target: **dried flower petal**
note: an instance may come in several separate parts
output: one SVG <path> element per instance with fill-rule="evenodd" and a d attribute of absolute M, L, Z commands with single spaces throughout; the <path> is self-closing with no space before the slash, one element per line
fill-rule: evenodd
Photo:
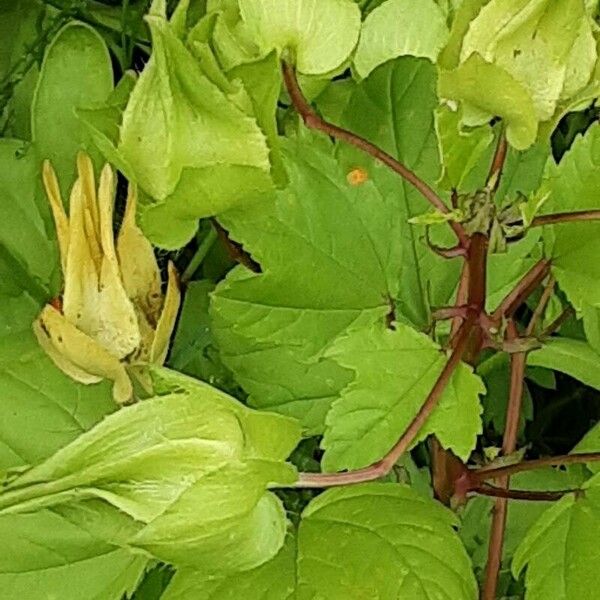
<path fill-rule="evenodd" d="M 113 396 L 118 403 L 122 404 L 130 400 L 132 396 L 132 386 L 124 366 L 120 361 L 92 339 L 72 324 L 54 308 L 48 305 L 43 310 L 38 321 L 41 330 L 57 352 L 76 368 L 79 373 L 84 372 L 92 376 L 109 379 L 114 382 L 113 389 Z M 62 361 L 56 365 L 61 369 L 66 363 Z M 49 353 L 50 358 L 53 359 L 53 353 Z"/>

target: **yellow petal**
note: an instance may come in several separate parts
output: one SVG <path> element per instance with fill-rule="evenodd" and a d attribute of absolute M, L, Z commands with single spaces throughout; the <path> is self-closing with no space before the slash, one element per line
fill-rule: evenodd
<path fill-rule="evenodd" d="M 133 304 L 129 299 L 122 284 L 118 270 L 114 263 L 104 256 L 100 281 L 99 310 L 100 327 L 97 335 L 93 337 L 105 348 L 114 355 L 122 359 L 133 353 L 139 345 L 141 337 L 138 322 Z"/>
<path fill-rule="evenodd" d="M 132 387 L 131 382 L 124 367 L 117 358 L 112 355 L 91 338 L 71 324 L 56 309 L 48 305 L 43 309 L 39 319 L 39 323 L 55 350 L 76 367 L 84 372 L 113 381 L 113 396 L 116 402 L 122 404 L 130 400 L 132 396 Z"/>
<path fill-rule="evenodd" d="M 48 334 L 38 318 L 33 324 L 33 330 L 38 342 L 47 355 L 60 370 L 71 378 L 83 384 L 91 384 L 100 382 L 103 378 L 91 374 L 78 367 L 57 350 L 54 346 Z"/>
<path fill-rule="evenodd" d="M 79 152 L 77 156 L 77 165 L 79 177 L 86 202 L 86 209 L 89 210 L 92 217 L 92 221 L 94 225 L 95 237 L 98 241 L 100 238 L 100 225 L 97 202 L 93 164 L 89 156 L 83 152 Z"/>
<path fill-rule="evenodd" d="M 49 161 L 45 160 L 43 164 L 42 177 L 45 189 L 50 205 L 54 220 L 59 248 L 63 275 L 66 273 L 66 265 L 69 242 L 69 221 L 65 211 L 56 174 Z"/>
<path fill-rule="evenodd" d="M 138 325 L 140 333 L 140 341 L 135 353 L 128 358 L 128 362 L 130 365 L 135 364 L 144 364 L 149 362 L 153 343 L 155 335 L 155 325 L 151 325 L 148 321 L 144 312 L 137 305 L 135 307 Z"/>
<path fill-rule="evenodd" d="M 63 298 L 63 311 L 67 320 L 92 337 L 96 335 L 99 329 L 99 305 L 98 276 L 86 235 L 85 218 L 86 201 L 82 189 L 81 181 L 78 179 L 72 188 L 70 202 L 69 235 L 69 246 L 65 276 L 65 288 Z"/>
<path fill-rule="evenodd" d="M 123 283 L 128 296 L 143 312 L 147 320 L 153 328 L 156 327 L 159 318 L 162 300 L 160 273 L 156 259 L 151 245 L 136 224 L 137 191 L 135 186 L 130 184 L 125 213 L 117 241 L 117 249 Z"/>
<path fill-rule="evenodd" d="M 140 333 L 134 307 L 123 286 L 115 249 L 113 229 L 114 174 L 110 166 L 106 165 L 101 172 L 98 197 L 102 253 L 103 254 L 99 290 L 99 309 L 100 327 L 98 333 L 94 338 L 111 353 L 122 359 L 132 353 L 140 343 Z"/>
<path fill-rule="evenodd" d="M 150 361 L 155 364 L 163 364 L 166 358 L 168 352 L 170 339 L 174 328 L 181 300 L 177 272 L 172 262 L 169 262 L 168 269 L 168 282 L 163 309 L 158 322 L 153 343 L 150 357 Z"/>
<path fill-rule="evenodd" d="M 87 242 L 92 260 L 93 260 L 96 272 L 99 273 L 101 269 L 102 261 L 102 252 L 96 235 L 95 226 L 92 214 L 87 206 L 84 211 L 84 229 Z"/>
<path fill-rule="evenodd" d="M 113 224 L 113 216 L 115 185 L 115 179 L 114 174 L 110 166 L 107 163 L 102 170 L 100 177 L 98 199 L 98 207 L 101 249 L 104 257 L 116 266 L 118 265 L 117 260 L 114 241 Z"/>

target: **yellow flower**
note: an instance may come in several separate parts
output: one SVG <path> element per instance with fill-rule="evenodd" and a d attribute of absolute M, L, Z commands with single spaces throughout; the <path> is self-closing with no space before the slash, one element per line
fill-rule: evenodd
<path fill-rule="evenodd" d="M 113 229 L 113 210 L 115 190 L 115 175 L 108 164 L 102 169 L 97 192 L 91 159 L 81 152 L 77 157 L 78 177 L 71 191 L 68 217 L 65 211 L 55 172 L 47 160 L 43 167 L 43 181 L 55 221 L 65 288 L 60 310 L 53 305 L 46 305 L 34 324 L 34 331 L 41 346 L 57 366 L 73 379 L 86 384 L 94 383 L 106 378 L 113 381 L 113 394 L 115 401 L 121 404 L 132 399 L 133 391 L 129 373 L 140 374 L 139 368 L 147 363 L 162 364 L 165 359 L 180 303 L 180 295 L 175 267 L 169 262 L 167 290 L 162 296 L 160 273 L 151 245 L 135 223 L 137 195 L 135 186 L 130 185 L 124 218 L 115 244 Z"/>

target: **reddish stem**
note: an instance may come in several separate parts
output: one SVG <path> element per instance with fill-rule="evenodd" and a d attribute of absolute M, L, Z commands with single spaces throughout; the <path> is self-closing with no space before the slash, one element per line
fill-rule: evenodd
<path fill-rule="evenodd" d="M 282 66 L 283 77 L 286 88 L 295 109 L 309 128 L 321 131 L 332 137 L 351 144 L 385 164 L 418 190 L 426 200 L 439 211 L 444 214 L 448 214 L 450 210 L 445 203 L 430 186 L 410 169 L 377 146 L 364 138 L 347 130 L 337 126 L 321 118 L 312 108 L 303 95 L 297 80 L 295 72 L 292 66 L 284 62 Z M 461 224 L 454 221 L 448 221 L 462 246 L 466 247 L 469 240 Z"/>
<path fill-rule="evenodd" d="M 220 224 L 214 216 L 211 221 L 219 239 L 226 249 L 231 259 L 244 266 L 251 271 L 259 274 L 261 271 L 260 265 L 245 251 L 241 245 L 231 239 L 227 231 Z"/>
<path fill-rule="evenodd" d="M 476 322 L 476 315 L 471 313 L 461 326 L 454 349 L 425 401 L 418 412 L 400 438 L 384 458 L 368 467 L 344 473 L 301 473 L 295 487 L 308 488 L 322 488 L 352 484 L 375 480 L 386 475 L 393 467 L 397 461 L 408 449 L 431 414 L 436 408 L 440 398 L 453 373 L 460 363 L 463 355 L 468 346 L 472 330 Z"/>
<path fill-rule="evenodd" d="M 491 165 L 487 180 L 487 184 L 490 188 L 492 194 L 496 192 L 499 186 L 506 157 L 508 148 L 507 139 L 503 130 L 500 134 L 494 156 Z"/>
<path fill-rule="evenodd" d="M 558 330 L 565 321 L 575 313 L 574 309 L 569 305 L 561 314 L 544 329 L 540 336 L 542 338 L 549 337 L 553 333 Z"/>
<path fill-rule="evenodd" d="M 560 213 L 537 216 L 532 220 L 531 227 L 535 227 L 549 225 L 571 222 L 577 222 L 599 220 L 600 218 L 600 210 L 588 210 L 586 211 L 577 211 Z"/>
<path fill-rule="evenodd" d="M 528 337 L 532 336 L 538 322 L 541 318 L 554 292 L 555 284 L 556 282 L 554 276 L 550 275 L 546 284 L 540 300 L 535 309 L 525 332 L 525 336 Z"/>
<path fill-rule="evenodd" d="M 476 494 L 494 497 L 506 503 L 508 499 L 535 501 L 555 501 L 561 499 L 565 494 L 572 493 L 579 493 L 580 489 L 571 489 L 552 491 L 542 491 L 520 490 L 510 489 L 488 485 L 473 488 L 471 491 Z M 485 588 L 482 596 L 482 600 L 489 598 L 495 600 L 496 588 L 497 584 L 492 591 L 488 592 L 494 594 L 494 596 L 485 595 L 487 592 L 487 587 Z M 488 575 L 486 570 L 486 587 L 488 580 Z M 500 554 L 502 549 L 500 546 Z"/>
<path fill-rule="evenodd" d="M 507 318 L 513 315 L 516 310 L 521 306 L 547 275 L 550 269 L 550 262 L 545 259 L 541 259 L 527 272 L 517 284 L 502 301 L 492 315 L 492 319 L 499 320 L 503 317 Z"/>
<path fill-rule="evenodd" d="M 479 322 L 480 312 L 485 303 L 487 239 L 483 234 L 475 234 L 470 242 L 468 259 L 470 272 L 468 294 L 469 304 L 475 308 L 470 310 L 460 327 L 453 342 L 453 350 L 443 369 L 420 409 L 400 438 L 384 458 L 368 467 L 344 473 L 300 473 L 296 487 L 312 487 L 321 488 L 351 484 L 374 480 L 386 475 L 398 460 L 408 449 L 431 414 L 437 406 L 442 394 L 455 370 L 465 355 L 479 352 L 477 345 L 481 342 L 481 332 Z"/>
<path fill-rule="evenodd" d="M 465 261 L 462 269 L 457 292 L 455 306 L 465 306 L 468 300 L 469 282 L 469 265 L 468 261 Z M 453 318 L 450 335 L 451 339 L 455 338 L 463 319 L 459 316 Z"/>
<path fill-rule="evenodd" d="M 600 461 L 600 453 L 578 453 L 525 461 L 500 467 L 484 467 L 475 471 L 471 471 L 470 476 L 471 481 L 482 481 L 486 480 L 497 479 L 501 477 L 513 475 L 517 473 L 533 470 L 549 466 L 560 466 L 574 464 L 583 464 Z"/>
<path fill-rule="evenodd" d="M 482 594 L 482 600 L 496 600 L 498 579 L 501 563 L 507 512 L 507 501 L 509 496 L 497 497 L 493 512 L 488 551 L 488 557 Z M 506 424 L 503 438 L 502 453 L 506 455 L 513 453 L 517 448 L 518 426 L 521 411 L 526 361 L 526 352 L 511 354 L 510 361 L 510 392 L 506 417 Z M 507 337 L 508 341 L 514 341 L 518 336 L 518 332 L 513 320 L 508 322 Z M 507 490 L 509 483 L 509 479 L 506 475 L 498 478 L 499 489 Z"/>

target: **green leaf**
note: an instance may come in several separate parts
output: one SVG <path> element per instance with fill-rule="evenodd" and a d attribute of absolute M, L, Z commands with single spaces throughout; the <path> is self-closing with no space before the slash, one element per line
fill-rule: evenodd
<path fill-rule="evenodd" d="M 545 511 L 532 527 L 516 552 L 512 566 L 513 573 L 516 578 L 526 567 L 527 600 L 542 600 L 550 597 L 557 600 L 591 600 L 596 597 L 596 589 L 589 584 L 595 578 L 600 566 L 600 558 L 596 550 L 598 537 L 600 533 L 600 482 L 597 475 L 583 485 L 584 491 L 580 496 L 569 494 Z"/>
<path fill-rule="evenodd" d="M 165 593 L 161 596 L 161 600 L 240 600 L 289 600 L 296 597 L 295 593 L 296 585 L 295 563 L 296 557 L 296 541 L 292 535 L 288 534 L 285 544 L 275 557 L 261 565 L 251 570 L 239 572 L 229 576 L 207 576 L 194 570 L 186 569 L 178 570 Z"/>
<path fill-rule="evenodd" d="M 38 302 L 38 306 L 49 299 L 59 290 L 59 269 L 57 249 L 53 240 L 54 234 L 48 234 L 49 207 L 41 196 L 37 158 L 33 149 L 23 142 L 4 138 L 0 142 L 0 200 L 3 217 L 0 222 L 0 295 L 17 297 L 24 291 Z"/>
<path fill-rule="evenodd" d="M 271 485 L 293 483 L 295 470 L 282 462 L 299 440 L 299 427 L 292 421 L 280 416 L 254 412 L 208 385 L 164 369 L 156 368 L 157 386 L 174 391 L 118 411 L 41 463 L 12 477 L 0 495 L 0 514 L 18 514 L 85 500 L 104 500 L 103 505 L 115 507 L 142 528 L 115 542 L 142 549 L 167 562 L 196 566 L 207 571 L 226 571 L 253 567 L 275 555 L 283 542 L 286 525 L 285 514 L 279 500 L 264 490 Z"/>
<path fill-rule="evenodd" d="M 375 143 L 410 168 L 435 189 L 441 170 L 434 124 L 434 112 L 439 103 L 436 93 L 436 72 L 429 60 L 405 57 L 380 66 L 355 88 L 341 119 L 341 125 Z M 397 205 L 403 225 L 401 232 L 403 256 L 400 291 L 395 299 L 397 315 L 422 329 L 430 325 L 430 306 L 443 306 L 450 303 L 460 274 L 460 262 L 446 260 L 434 254 L 426 243 L 424 226 L 405 225 L 410 218 L 425 212 L 431 207 L 415 189 L 388 168 L 360 151 L 341 143 L 338 149 L 338 159 L 347 171 L 362 167 L 381 195 L 391 198 Z M 451 246 L 457 242 L 446 226 L 431 231 L 432 242 L 442 246 Z"/>
<path fill-rule="evenodd" d="M 61 29 L 46 50 L 32 104 L 32 136 L 38 156 L 42 159 L 50 159 L 58 175 L 64 198 L 68 196 L 68 192 L 75 179 L 76 169 L 75 158 L 77 151 L 82 149 L 89 153 L 96 165 L 100 165 L 100 155 L 95 149 L 85 128 L 75 114 L 75 109 L 88 107 L 104 100 L 113 88 L 113 76 L 110 58 L 104 41 L 96 31 L 83 23 L 71 22 Z"/>
<path fill-rule="evenodd" d="M 451 111 L 446 105 L 437 109 L 435 114 L 436 118 L 435 124 L 442 160 L 443 172 L 439 182 L 446 190 L 459 189 L 464 192 L 463 182 L 477 165 L 490 146 L 494 135 L 489 127 L 480 127 L 469 130 L 461 130 L 459 112 Z"/>
<path fill-rule="evenodd" d="M 246 194 L 268 190 L 272 185 L 270 176 L 269 151 L 265 138 L 254 118 L 246 114 L 206 77 L 198 63 L 171 29 L 168 23 L 160 17 L 150 16 L 148 20 L 153 36 L 153 54 L 135 86 L 123 115 L 118 151 L 142 189 L 157 203 L 147 207 L 141 222 L 147 234 L 162 246 L 172 248 L 182 245 L 193 234 L 198 217 L 216 214 L 243 200 Z"/>
<path fill-rule="evenodd" d="M 363 22 L 360 39 L 354 60 L 354 65 L 359 76 L 364 78 L 378 66 L 391 59 L 401 56 L 409 55 L 428 58 L 434 63 L 448 36 L 445 14 L 434 0 L 422 0 L 417 3 L 407 0 L 387 0 L 371 12 Z"/>
<path fill-rule="evenodd" d="M 453 528 L 458 523 L 452 513 L 432 500 L 422 497 L 408 487 L 396 484 L 379 484 L 375 483 L 328 490 L 310 503 L 303 513 L 298 535 L 298 598 L 307 599 L 321 597 L 333 600 L 352 598 L 363 598 L 427 600 L 434 597 L 440 600 L 474 600 L 477 596 L 477 588 L 468 557 Z"/>
<path fill-rule="evenodd" d="M 506 354 L 498 353 L 480 363 L 477 368 L 477 372 L 483 379 L 487 392 L 483 402 L 483 421 L 485 425 L 491 425 L 498 434 L 502 434 L 505 429 L 507 408 L 509 395 L 510 383 L 509 356 Z M 519 418 L 518 435 L 522 435 L 526 421 L 531 421 L 533 417 L 533 402 L 527 385 L 525 385 L 522 400 L 522 408 Z"/>
<path fill-rule="evenodd" d="M 422 497 L 408 487 L 395 484 L 367 484 L 344 489 L 330 490 L 311 502 L 305 510 L 296 536 L 289 534 L 282 550 L 272 559 L 257 568 L 227 576 L 209 578 L 188 569 L 179 570 L 163 597 L 167 600 L 235 600 L 239 598 L 276 600 L 325 598 L 332 600 L 351 598 L 377 598 L 391 600 L 398 598 L 429 599 L 435 592 L 440 599 L 474 599 L 476 595 L 475 583 L 466 554 L 453 529 L 456 523 L 451 513 L 430 499 Z"/>
<path fill-rule="evenodd" d="M 593 350 L 600 355 L 600 307 L 591 305 L 584 303 L 581 310 L 585 335 L 586 339 Z"/>
<path fill-rule="evenodd" d="M 334 159 L 328 140 L 303 133 L 298 139 L 286 141 L 282 147 L 290 181 L 289 187 L 270 200 L 223 216 L 221 221 L 235 240 L 241 242 L 261 266 L 262 274 L 250 273 L 238 266 L 217 288 L 212 303 L 213 326 L 225 363 L 250 395 L 250 403 L 261 408 L 272 408 L 298 417 L 310 432 L 322 431 L 325 414 L 331 401 L 348 381 L 350 373 L 322 355 L 326 347 L 348 328 L 383 320 L 390 309 L 389 299 L 397 295 L 400 282 L 402 217 L 395 198 L 384 198 L 369 181 L 354 187 Z"/>
<path fill-rule="evenodd" d="M 393 446 L 414 417 L 430 392 L 447 359 L 445 355 L 431 339 L 408 326 L 397 324 L 395 331 L 381 327 L 353 332 L 337 340 L 326 353 L 343 366 L 353 370 L 356 376 L 333 404 L 327 416 L 327 427 L 322 443 L 325 452 L 323 463 L 325 470 L 357 469 L 373 463 L 382 458 Z M 437 407 L 419 433 L 416 441 L 421 441 L 433 432 L 445 448 L 451 448 L 455 454 L 466 461 L 475 446 L 477 435 L 481 433 L 481 410 L 479 395 L 485 392 L 482 382 L 467 365 L 461 364 L 450 380 Z"/>
<path fill-rule="evenodd" d="M 476 570 L 482 572 L 485 568 L 488 555 L 488 544 L 494 504 L 494 500 L 480 496 L 470 499 L 462 514 L 460 535 L 473 561 Z M 502 574 L 512 578 L 506 571 L 510 571 L 510 562 L 517 548 L 523 540 L 531 527 L 546 510 L 554 504 L 550 502 L 534 502 L 523 500 L 511 500 L 508 504 L 507 521 L 502 556 Z M 548 467 L 543 469 L 515 474 L 510 480 L 511 489 L 523 490 L 548 491 L 570 489 L 582 484 L 583 478 L 571 470 L 565 471 Z"/>
<path fill-rule="evenodd" d="M 109 386 L 103 383 L 91 386 L 77 384 L 58 370 L 39 346 L 30 329 L 31 315 L 29 320 L 8 332 L 2 331 L 3 335 L 0 339 L 0 394 L 3 400 L 0 406 L 0 470 L 19 465 L 33 464 L 42 460 L 90 428 L 105 415 L 115 409 Z M 21 305 L 26 300 L 22 298 L 16 301 Z"/>
<path fill-rule="evenodd" d="M 0 339 L 0 394 L 3 400 L 0 406 L 0 473 L 8 469 L 38 463 L 72 441 L 116 408 L 108 385 L 103 383 L 92 386 L 77 384 L 57 369 L 38 344 L 29 326 L 40 306 L 35 303 L 20 316 L 28 297 L 23 296 L 15 300 L 15 310 L 3 299 L 2 317 L 7 317 L 7 325 L 2 324 Z M 100 600 L 119 600 L 124 593 L 133 589 L 147 561 L 145 557 L 133 556 L 122 548 L 108 543 L 89 530 L 87 509 L 80 511 L 67 507 L 56 507 L 49 510 L 0 517 L 0 535 L 11 550 L 0 557 L 0 598 L 10 600 L 17 597 L 29 600 L 38 600 L 40 589 L 49 596 L 55 595 L 68 600 L 80 600 L 83 596 Z"/>
<path fill-rule="evenodd" d="M 77 115 L 86 129 L 90 138 L 96 147 L 102 154 L 105 160 L 121 171 L 128 178 L 133 180 L 133 172 L 131 167 L 116 150 L 119 137 L 119 127 L 130 95 L 135 85 L 137 77 L 133 71 L 127 71 L 109 95 L 101 104 L 86 108 L 81 108 L 76 110 Z"/>
<path fill-rule="evenodd" d="M 276 119 L 276 111 L 281 89 L 281 71 L 276 53 L 272 52 L 261 60 L 241 65 L 231 70 L 228 74 L 234 80 L 239 78 L 242 82 L 245 89 L 249 94 L 257 121 L 265 135 L 269 145 L 273 179 L 279 184 L 284 185 L 287 180 L 279 147 L 279 138 Z"/>
<path fill-rule="evenodd" d="M 560 337 L 553 337 L 546 342 L 543 347 L 528 354 L 528 365 L 544 367 L 562 372 L 577 379 L 583 383 L 596 389 L 600 389 L 600 356 L 584 341 Z"/>
<path fill-rule="evenodd" d="M 533 101 L 527 89 L 500 66 L 487 62 L 475 52 L 454 70 L 444 70 L 440 72 L 438 88 L 440 97 L 463 103 L 462 124 L 468 126 L 476 126 L 488 122 L 493 116 L 502 118 L 506 124 L 506 133 L 509 143 L 518 150 L 524 150 L 533 144 L 536 138 L 538 125 Z"/>
<path fill-rule="evenodd" d="M 591 222 L 568 223 L 545 227 L 543 232 L 547 255 L 552 261 L 552 270 L 560 286 L 576 309 L 580 310 L 584 302 L 593 305 L 600 304 L 600 261 L 595 259 L 600 256 L 600 222 Z M 549 161 L 542 190 L 551 194 L 542 209 L 542 213 L 555 213 L 596 209 L 600 207 L 597 192 L 600 182 L 600 125 L 594 124 L 583 137 L 578 137 L 558 165 Z"/>
<path fill-rule="evenodd" d="M 440 68 L 448 70 L 456 68 L 460 61 L 460 53 L 462 46 L 463 39 L 469 28 L 470 24 L 485 4 L 487 0 L 462 0 L 455 10 L 451 25 L 447 44 L 441 52 L 437 61 Z"/>
<path fill-rule="evenodd" d="M 354 2 L 347 0 L 238 0 L 240 12 L 251 37 L 263 54 L 275 49 L 285 57 L 290 57 L 300 72 L 309 75 L 325 74 L 338 68 L 348 59 L 358 40 L 360 28 L 360 11 Z"/>
<path fill-rule="evenodd" d="M 209 311 L 210 295 L 216 286 L 213 282 L 206 280 L 192 281 L 187 287 L 182 308 L 168 361 L 168 367 L 207 382 L 218 388 L 229 392 L 235 389 L 235 384 L 232 380 L 231 374 L 222 363 L 217 345 L 212 332 Z"/>
<path fill-rule="evenodd" d="M 600 424 L 598 423 L 589 430 L 581 440 L 573 449 L 571 453 L 573 454 L 582 453 L 587 453 L 600 452 Z M 600 462 L 592 461 L 586 464 L 587 467 L 591 472 L 596 473 L 600 472 Z"/>
<path fill-rule="evenodd" d="M 158 564 L 149 566 L 142 580 L 131 597 L 131 600 L 158 600 L 162 598 L 166 589 L 174 575 L 174 570 L 169 566 L 159 562 Z"/>
<path fill-rule="evenodd" d="M 142 575 L 148 560 L 145 556 L 133 554 L 125 549 L 106 542 L 91 531 L 86 520 L 92 511 L 98 511 L 102 508 L 97 505 L 73 508 L 69 506 L 29 513 L 0 517 L 0 534 L 10 548 L 11 552 L 3 552 L 0 558 L 0 599 L 5 600 L 20 598 L 27 600 L 39 600 L 41 594 L 46 598 L 57 597 L 66 600 L 80 600 L 86 598 L 97 600 L 119 600 L 132 593 Z M 120 524 L 116 519 L 115 526 Z"/>
<path fill-rule="evenodd" d="M 502 300 L 514 287 L 526 272 L 541 258 L 540 239 L 540 232 L 536 230 L 529 230 L 523 239 L 509 244 L 505 253 L 490 253 L 488 257 L 488 276 L 486 280 L 486 308 L 491 311 L 496 309 Z"/>
<path fill-rule="evenodd" d="M 26 72 L 28 49 L 42 44 L 46 33 L 44 29 L 52 25 L 52 19 L 44 20 L 46 7 L 36 0 L 17 0 L 3 3 L 0 9 L 0 119 L 4 136 L 31 140 L 31 103 L 39 71 L 38 64 L 32 64 Z"/>

